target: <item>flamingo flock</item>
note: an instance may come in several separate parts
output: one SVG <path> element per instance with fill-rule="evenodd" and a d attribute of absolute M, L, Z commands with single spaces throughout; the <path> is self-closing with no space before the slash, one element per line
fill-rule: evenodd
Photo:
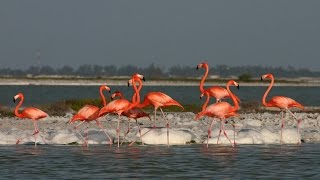
<path fill-rule="evenodd" d="M 83 138 L 83 146 L 89 146 L 88 137 L 88 125 L 85 131 L 85 137 L 78 131 L 78 127 L 84 123 L 89 124 L 93 121 L 104 133 L 111 146 L 114 142 L 100 121 L 103 116 L 110 114 L 114 114 L 118 115 L 116 132 L 117 134 L 117 147 L 120 147 L 120 127 L 121 117 L 125 116 L 129 118 L 128 123 L 128 129 L 125 134 L 124 139 L 130 130 L 130 119 L 134 119 L 139 129 L 140 140 L 143 145 L 143 136 L 149 132 L 156 128 L 157 110 L 160 109 L 163 119 L 166 123 L 167 135 L 167 144 L 169 147 L 169 134 L 170 124 L 162 109 L 164 107 L 173 106 L 177 106 L 184 110 L 182 105 L 168 95 L 161 92 L 149 92 L 144 96 L 144 100 L 141 102 L 140 94 L 145 78 L 143 75 L 137 73 L 132 75 L 128 82 L 128 86 L 132 85 L 133 91 L 133 95 L 131 101 L 124 98 L 123 94 L 119 91 L 115 91 L 111 96 L 111 102 L 107 103 L 104 93 L 104 91 L 111 93 L 111 89 L 106 85 L 101 85 L 99 90 L 101 99 L 103 104 L 102 108 L 91 105 L 84 105 L 69 121 L 69 125 L 78 121 L 80 122 L 74 126 L 74 130 Z M 237 112 L 239 108 L 240 99 L 230 90 L 230 86 L 236 86 L 239 90 L 239 84 L 233 80 L 229 80 L 226 84 L 226 88 L 218 86 L 214 86 L 204 89 L 204 83 L 208 75 L 209 71 L 208 63 L 201 63 L 197 65 L 196 69 L 205 68 L 205 73 L 201 79 L 199 87 L 200 93 L 200 99 L 204 96 L 207 98 L 202 107 L 201 111 L 195 116 L 195 120 L 199 120 L 202 116 L 213 118 L 208 128 L 207 140 L 206 144 L 207 148 L 211 137 L 212 128 L 215 121 L 220 121 L 220 126 L 217 144 L 219 144 L 221 132 L 228 140 L 233 148 L 236 145 L 235 138 L 235 127 L 233 124 L 234 130 L 233 141 L 232 143 L 224 128 L 228 118 L 233 117 L 240 116 Z M 280 141 L 282 144 L 282 132 L 284 125 L 284 111 L 293 116 L 297 121 L 297 132 L 299 136 L 299 125 L 301 121 L 290 110 L 291 107 L 299 108 L 303 110 L 305 106 L 290 98 L 282 96 L 274 96 L 267 103 L 266 98 L 274 83 L 274 76 L 270 74 L 261 75 L 261 81 L 264 79 L 271 79 L 271 83 L 262 98 L 262 104 L 266 107 L 275 107 L 280 109 L 281 119 L 281 137 Z M 28 119 L 32 120 L 34 124 L 34 131 L 30 136 L 34 136 L 35 146 L 37 145 L 37 136 L 39 135 L 43 140 L 37 124 L 38 120 L 48 117 L 48 114 L 38 108 L 30 107 L 25 108 L 19 114 L 19 109 L 25 99 L 22 93 L 19 93 L 13 97 L 14 103 L 17 99 L 21 99 L 14 111 L 15 116 L 19 118 Z M 148 106 L 153 106 L 154 110 L 153 127 L 142 135 L 140 125 L 137 119 L 144 117 L 151 119 L 148 113 L 144 112 L 143 109 Z M 17 145 L 24 139 L 28 137 L 18 137 L 16 143 Z M 222 100 L 227 98 L 231 98 L 233 105 Z M 215 98 L 215 103 L 208 105 L 211 97 Z M 134 141 L 128 145 L 133 145 Z M 297 144 L 301 143 L 299 139 Z"/>

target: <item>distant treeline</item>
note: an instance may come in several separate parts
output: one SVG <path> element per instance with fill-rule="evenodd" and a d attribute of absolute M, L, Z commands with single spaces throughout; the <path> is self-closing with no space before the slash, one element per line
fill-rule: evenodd
<path fill-rule="evenodd" d="M 82 65 L 76 68 L 69 66 L 64 66 L 60 68 L 55 68 L 48 66 L 31 66 L 24 70 L 18 69 L 4 68 L 0 69 L 0 76 L 24 77 L 28 76 L 51 75 L 72 76 L 95 77 L 125 76 L 138 72 L 148 77 L 155 78 L 165 78 L 172 77 L 183 78 L 196 77 L 200 76 L 204 73 L 204 69 L 196 70 L 196 66 L 184 66 L 178 65 L 168 68 L 164 68 L 160 66 L 156 65 L 152 63 L 147 67 L 140 67 L 132 65 L 128 65 L 119 67 L 112 65 L 107 65 L 103 66 L 99 65 Z M 255 66 L 236 66 L 219 65 L 215 66 L 211 66 L 210 69 L 209 74 L 214 76 L 218 76 L 223 78 L 233 76 L 248 78 L 253 77 L 258 77 L 262 74 L 268 73 L 272 73 L 279 77 L 286 77 L 290 78 L 299 77 L 320 77 L 320 72 L 311 71 L 308 69 L 298 69 L 290 66 L 286 67 L 277 67 Z"/>

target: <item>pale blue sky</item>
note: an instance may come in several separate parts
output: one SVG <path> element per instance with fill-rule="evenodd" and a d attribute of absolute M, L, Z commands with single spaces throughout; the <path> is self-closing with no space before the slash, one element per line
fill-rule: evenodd
<path fill-rule="evenodd" d="M 211 65 L 223 64 L 232 65 L 256 65 L 305 67 L 320 71 L 320 1 L 316 0 L 299 1 L 293 0 L 270 0 L 266 1 L 248 0 L 224 0 L 218 1 L 206 0 L 94 0 L 0 0 L 0 66 L 21 68 L 37 64 L 58 67 L 65 65 L 77 66 L 81 64 L 121 65 L 132 64 L 140 66 L 146 66 L 153 62 L 158 65 L 165 67 L 179 64 L 195 66 L 203 59 L 207 59 Z M 38 49 L 40 53 L 40 59 L 37 53 Z"/>

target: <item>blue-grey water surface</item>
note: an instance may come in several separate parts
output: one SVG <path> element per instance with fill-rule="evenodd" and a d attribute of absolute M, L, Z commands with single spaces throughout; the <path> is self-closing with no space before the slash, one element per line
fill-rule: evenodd
<path fill-rule="evenodd" d="M 25 95 L 25 101 L 24 105 L 46 104 L 63 100 L 71 99 L 94 98 L 99 98 L 99 86 L 37 86 L 33 85 L 15 86 L 5 86 L 0 86 L 0 105 L 13 106 L 12 97 L 19 92 L 23 92 Z M 199 86 L 145 86 L 141 91 L 142 98 L 147 92 L 154 91 L 160 91 L 165 93 L 183 104 L 202 104 L 204 101 L 199 100 Z M 274 87 L 271 91 L 269 97 L 276 95 L 283 95 L 292 98 L 306 106 L 320 106 L 320 87 L 303 87 L 299 86 L 295 87 L 282 87 Z M 260 102 L 263 95 L 267 87 L 249 86 L 240 86 L 239 90 L 233 87 L 230 89 L 239 96 L 242 102 Z M 112 92 L 119 90 L 122 91 L 127 98 L 132 96 L 133 89 L 125 86 L 110 86 Z M 110 97 L 110 94 L 106 95 Z"/>
<path fill-rule="evenodd" d="M 198 178 L 217 179 L 221 178 L 228 179 L 245 179 L 270 178 L 274 179 L 295 178 L 303 178 L 320 179 L 320 144 L 302 144 L 301 146 L 271 145 L 248 146 L 242 145 L 235 148 L 228 146 L 222 146 L 212 145 L 207 148 L 203 145 L 195 145 L 173 146 L 168 147 L 164 146 L 139 146 L 129 147 L 123 146 L 119 148 L 102 145 L 92 146 L 88 148 L 84 148 L 80 146 L 57 146 L 43 145 L 36 147 L 29 145 L 5 146 L 0 146 L 0 169 L 1 179 L 80 179 L 134 178 L 138 179 L 153 178 Z"/>

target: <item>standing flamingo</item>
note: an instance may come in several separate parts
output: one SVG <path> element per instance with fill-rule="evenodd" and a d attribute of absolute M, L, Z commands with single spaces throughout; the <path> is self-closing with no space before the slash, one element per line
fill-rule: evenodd
<path fill-rule="evenodd" d="M 13 97 L 13 101 L 15 102 L 19 97 L 21 99 L 14 111 L 16 117 L 21 118 L 25 118 L 33 120 L 34 124 L 34 133 L 31 135 L 34 135 L 35 139 L 35 147 L 37 144 L 37 134 L 40 133 L 40 132 L 38 128 L 37 121 L 48 116 L 48 114 L 37 108 L 31 107 L 26 108 L 20 113 L 19 114 L 19 109 L 22 104 L 24 100 L 24 95 L 21 93 L 19 93 Z M 19 137 L 16 143 L 17 145 L 23 138 Z"/>
<path fill-rule="evenodd" d="M 209 72 L 209 68 L 208 63 L 201 63 L 199 64 L 198 64 L 196 69 L 205 68 L 205 73 L 202 78 L 200 82 L 199 89 L 200 87 L 200 92 L 203 93 L 206 91 L 209 93 L 209 96 L 214 97 L 216 98 L 216 102 L 221 102 L 222 99 L 230 97 L 229 93 L 228 92 L 225 88 L 218 86 L 213 86 L 209 88 L 205 89 L 204 90 L 203 84 L 204 86 L 204 82 L 207 77 Z M 240 100 L 236 95 L 235 97 L 239 103 L 240 101 Z"/>
<path fill-rule="evenodd" d="M 100 108 L 92 105 L 86 105 L 80 109 L 70 120 L 69 123 L 72 123 L 76 121 L 83 121 L 74 127 L 76 128 L 75 129 L 84 122 L 89 123 L 92 121 L 95 121 L 98 127 L 99 126 L 101 128 L 109 139 L 110 144 L 112 144 L 112 141 L 110 137 L 98 119 L 100 117 L 99 114 Z M 105 85 L 101 85 L 99 89 L 101 100 L 102 98 L 103 106 L 106 106 L 107 104 L 106 100 L 104 96 L 103 91 L 104 90 L 108 91 L 110 94 L 110 89 L 109 87 Z M 85 145 L 88 146 L 88 128 L 87 126 L 86 134 Z"/>
<path fill-rule="evenodd" d="M 161 111 L 163 116 L 166 121 L 167 133 L 167 144 L 169 147 L 169 122 L 163 112 L 162 107 L 175 106 L 181 107 L 183 111 L 183 109 L 184 109 L 182 105 L 173 99 L 169 96 L 161 92 L 150 92 L 145 95 L 144 100 L 142 103 L 137 105 L 137 107 L 142 108 L 143 108 L 150 105 L 154 106 L 154 127 L 155 129 L 156 116 L 156 112 L 159 107 Z"/>
<path fill-rule="evenodd" d="M 137 88 L 134 83 L 135 78 L 136 79 L 140 80 L 139 83 L 143 83 L 142 82 L 140 79 L 140 78 L 144 79 L 144 76 L 139 74 L 135 74 L 132 76 L 133 82 L 133 88 L 137 97 L 136 98 L 136 102 L 130 103 L 128 100 L 124 99 L 117 99 L 109 103 L 99 111 L 99 116 L 101 116 L 108 113 L 114 113 L 118 115 L 118 123 L 116 131 L 117 131 L 118 141 L 118 148 L 120 145 L 120 128 L 119 130 L 120 124 L 121 116 L 123 112 L 134 107 L 138 104 L 140 103 L 140 96 L 138 92 Z M 135 99 L 134 97 L 133 99 Z"/>
<path fill-rule="evenodd" d="M 235 143 L 235 139 L 233 144 L 232 144 L 224 129 L 225 119 L 229 117 L 235 116 L 239 115 L 235 112 L 238 110 L 239 106 L 238 102 L 234 94 L 230 91 L 230 87 L 228 86 L 232 85 L 237 86 L 238 90 L 240 88 L 239 87 L 238 83 L 233 80 L 229 80 L 227 83 L 227 90 L 232 99 L 234 103 L 234 106 L 232 106 L 227 102 L 218 102 L 214 104 L 207 106 L 209 101 L 210 96 L 208 91 L 203 92 L 206 94 L 207 98 L 202 108 L 202 111 L 197 114 L 196 119 L 197 120 L 204 115 L 215 118 L 215 117 L 220 119 L 220 127 L 219 136 L 217 141 L 217 145 L 218 144 L 221 132 L 222 131 L 233 147 Z M 211 136 L 211 131 L 214 121 L 214 119 L 213 119 L 208 130 L 208 134 L 207 145 L 208 148 L 208 143 L 209 139 Z"/>
<path fill-rule="evenodd" d="M 281 131 L 281 138 L 280 142 L 282 143 L 282 132 L 284 125 L 283 110 L 285 110 L 294 117 L 297 121 L 297 135 L 299 139 L 299 125 L 301 121 L 301 120 L 296 117 L 288 108 L 295 107 L 299 108 L 303 110 L 304 108 L 304 106 L 296 101 L 290 98 L 283 96 L 273 96 L 269 102 L 266 102 L 266 98 L 272 87 L 274 83 L 274 76 L 271 74 L 266 74 L 262 76 L 261 77 L 261 81 L 264 79 L 271 79 L 271 82 L 268 88 L 264 94 L 262 98 L 262 104 L 266 107 L 276 107 L 280 109 L 281 113 L 282 120 Z M 298 144 L 302 143 L 300 142 L 302 141 L 298 140 Z"/>
<path fill-rule="evenodd" d="M 135 120 L 137 125 L 139 129 L 140 139 L 143 146 L 142 136 L 141 133 L 141 129 L 137 119 L 144 117 L 148 117 L 151 121 L 149 114 L 145 113 L 141 108 L 134 107 L 134 108 L 128 110 L 122 113 L 122 115 L 127 116 L 125 117 L 131 118 Z M 121 97 L 120 98 L 120 99 L 124 99 L 124 98 L 123 94 L 119 91 L 117 91 L 111 95 L 111 99 L 113 99 L 117 96 Z M 129 133 L 130 129 L 130 120 L 129 118 L 128 125 L 128 129 L 124 137 Z M 139 92 L 142 86 L 140 85 L 139 84 L 138 91 Z M 133 102 L 137 101 L 135 100 L 137 99 L 133 99 Z M 134 93 L 134 98 L 136 97 Z"/>

